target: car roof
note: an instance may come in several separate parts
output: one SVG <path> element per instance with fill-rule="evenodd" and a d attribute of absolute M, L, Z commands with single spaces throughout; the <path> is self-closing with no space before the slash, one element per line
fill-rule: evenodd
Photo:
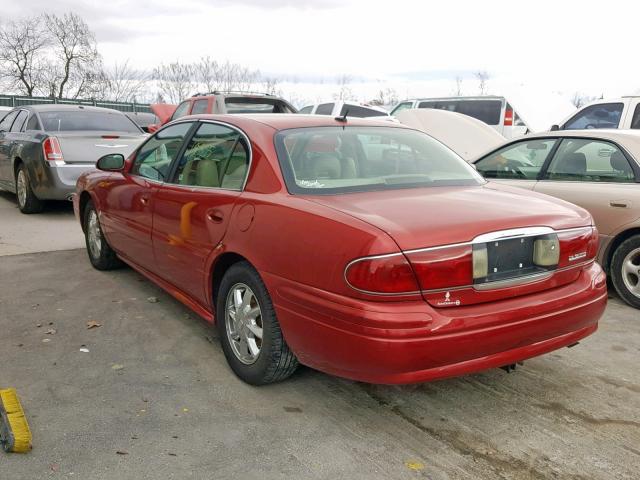
<path fill-rule="evenodd" d="M 79 110 L 86 111 L 91 111 L 109 113 L 115 113 L 122 114 L 124 113 L 117 110 L 107 108 L 97 107 L 86 105 L 53 104 L 37 104 L 33 105 L 24 105 L 18 108 L 24 108 L 31 109 L 37 112 L 66 111 L 75 111 Z"/>
<path fill-rule="evenodd" d="M 239 126 L 244 122 L 259 123 L 268 126 L 276 130 L 281 130 L 295 128 L 317 127 L 330 126 L 382 126 L 399 128 L 410 128 L 384 120 L 377 120 L 365 118 L 351 117 L 347 117 L 347 123 L 335 119 L 333 116 L 321 115 L 291 114 L 228 114 L 222 115 L 205 114 L 181 117 L 178 121 L 190 119 L 215 120 Z"/>

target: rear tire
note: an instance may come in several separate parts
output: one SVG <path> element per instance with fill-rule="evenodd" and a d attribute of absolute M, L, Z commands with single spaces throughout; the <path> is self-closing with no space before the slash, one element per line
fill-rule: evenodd
<path fill-rule="evenodd" d="M 217 297 L 216 312 L 216 319 L 223 350 L 230 367 L 241 380 L 253 385 L 262 385 L 281 381 L 292 375 L 298 366 L 298 361 L 284 340 L 271 299 L 264 284 L 257 271 L 247 262 L 240 262 L 231 266 L 222 279 Z"/>
<path fill-rule="evenodd" d="M 29 214 L 40 213 L 44 207 L 44 202 L 37 198 L 32 189 L 28 173 L 26 167 L 21 162 L 16 171 L 16 191 L 18 202 L 18 207 L 23 214 Z"/>
<path fill-rule="evenodd" d="M 122 266 L 122 262 L 117 256 L 115 252 L 108 244 L 100 226 L 98 213 L 92 201 L 90 199 L 85 206 L 83 223 L 85 235 L 85 240 L 87 252 L 91 263 L 93 267 L 99 270 L 111 270 Z"/>
<path fill-rule="evenodd" d="M 623 242 L 617 247 L 613 255 L 610 270 L 611 280 L 616 291 L 623 300 L 630 305 L 636 308 L 640 308 L 640 235 L 634 235 Z"/>

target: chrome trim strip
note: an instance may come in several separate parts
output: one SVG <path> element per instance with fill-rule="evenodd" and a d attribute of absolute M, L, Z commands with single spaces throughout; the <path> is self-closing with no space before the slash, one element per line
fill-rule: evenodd
<path fill-rule="evenodd" d="M 546 280 L 550 278 L 554 275 L 554 271 L 547 271 L 539 273 L 507 279 L 489 282 L 482 284 L 474 284 L 473 289 L 477 291 L 485 291 L 511 287 L 525 284 L 534 283 L 538 281 Z"/>

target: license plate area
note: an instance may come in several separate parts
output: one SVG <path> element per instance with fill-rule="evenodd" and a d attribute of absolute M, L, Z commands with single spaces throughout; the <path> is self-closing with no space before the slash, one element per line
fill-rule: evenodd
<path fill-rule="evenodd" d="M 539 264 L 544 262 L 539 262 L 541 246 L 557 237 L 549 235 L 540 235 L 515 238 L 494 240 L 473 245 L 474 265 L 474 285 L 478 285 L 544 274 L 556 268 L 557 264 Z M 479 268 L 475 268 L 476 262 L 479 262 Z M 552 245 L 551 248 L 558 248 Z"/>

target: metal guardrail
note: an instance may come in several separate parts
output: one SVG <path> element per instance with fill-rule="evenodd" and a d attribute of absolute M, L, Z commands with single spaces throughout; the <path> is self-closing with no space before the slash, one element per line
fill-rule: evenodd
<path fill-rule="evenodd" d="M 146 104 L 93 100 L 79 99 L 62 99 L 47 97 L 30 97 L 10 95 L 0 95 L 0 106 L 13 108 L 18 106 L 22 106 L 40 104 L 58 104 L 87 105 L 113 109 L 125 112 L 150 112 L 150 106 Z"/>

